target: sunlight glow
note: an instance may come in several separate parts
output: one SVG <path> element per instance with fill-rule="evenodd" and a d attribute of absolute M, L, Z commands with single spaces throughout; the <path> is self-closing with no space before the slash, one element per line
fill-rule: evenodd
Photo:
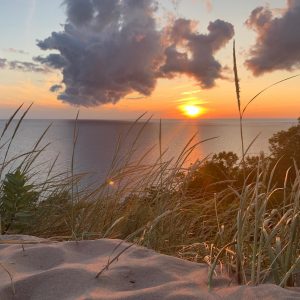
<path fill-rule="evenodd" d="M 193 104 L 185 104 L 179 107 L 182 113 L 186 116 L 190 118 L 195 118 L 203 114 L 204 112 L 204 108 L 201 107 L 201 106 Z"/>
<path fill-rule="evenodd" d="M 108 183 L 110 186 L 114 186 L 115 182 L 113 180 L 109 180 Z"/>

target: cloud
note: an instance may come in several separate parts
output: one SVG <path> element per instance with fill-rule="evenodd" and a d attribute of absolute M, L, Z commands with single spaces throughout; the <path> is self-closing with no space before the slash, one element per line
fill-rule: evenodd
<path fill-rule="evenodd" d="M 12 48 L 8 48 L 6 49 L 2 49 L 6 52 L 14 53 L 16 54 L 29 55 L 29 53 L 23 50 Z"/>
<path fill-rule="evenodd" d="M 126 97 L 126 99 L 132 100 L 143 99 L 146 97 L 144 96 L 133 96 L 131 97 Z"/>
<path fill-rule="evenodd" d="M 14 60 L 15 61 L 9 61 L 7 65 L 8 65 L 9 69 L 18 71 L 27 72 L 47 73 L 51 71 L 50 70 L 42 65 L 30 62 L 26 62 Z"/>
<path fill-rule="evenodd" d="M 2 58 L 0 58 L 0 69 L 2 69 L 6 67 L 7 60 Z"/>
<path fill-rule="evenodd" d="M 0 58 L 0 68 L 2 69 L 7 68 L 11 70 L 14 70 L 24 72 L 28 72 L 47 73 L 52 71 L 46 66 L 46 67 L 43 65 L 31 62 L 18 61 L 18 60 L 9 61 L 6 59 Z"/>
<path fill-rule="evenodd" d="M 167 58 L 165 64 L 161 69 L 164 74 L 176 75 L 178 73 L 183 73 L 194 77 L 199 83 L 202 88 L 210 88 L 215 86 L 215 80 L 222 77 L 222 65 L 214 58 L 214 54 L 219 50 L 233 37 L 234 33 L 233 26 L 229 23 L 219 20 L 210 23 L 208 27 L 208 34 L 201 34 L 195 33 L 193 27 L 195 26 L 192 21 L 184 19 L 176 20 L 172 29 L 171 36 L 172 44 L 166 49 L 165 53 Z M 188 52 L 180 52 L 177 47 L 184 44 Z M 187 54 L 190 53 L 191 57 Z"/>
<path fill-rule="evenodd" d="M 212 2 L 211 0 L 204 0 L 206 8 L 208 12 L 212 12 L 213 7 Z"/>
<path fill-rule="evenodd" d="M 26 21 L 25 32 L 25 36 L 27 39 L 31 36 L 32 32 L 33 20 L 36 12 L 37 4 L 37 0 L 27 0 L 28 9 Z"/>
<path fill-rule="evenodd" d="M 246 22 L 247 26 L 256 32 L 257 36 L 256 43 L 250 50 L 250 58 L 245 63 L 248 68 L 257 76 L 261 75 L 267 72 L 278 70 L 287 70 L 291 71 L 300 67 L 300 31 L 297 29 L 300 28 L 300 0 L 289 0 L 287 3 L 287 8 L 283 11 L 279 17 L 275 17 L 273 11 L 266 7 L 259 7 L 253 10 L 250 16 Z"/>
<path fill-rule="evenodd" d="M 51 54 L 46 57 L 44 57 L 38 56 L 33 58 L 33 60 L 39 63 L 44 64 L 51 68 L 58 69 L 64 68 L 67 64 L 66 60 L 61 55 L 57 54 Z"/>
<path fill-rule="evenodd" d="M 200 93 L 202 91 L 199 89 L 195 90 L 193 90 L 185 92 L 180 93 L 183 95 L 191 95 Z"/>
<path fill-rule="evenodd" d="M 198 81 L 200 86 L 207 88 L 214 87 L 216 79 L 221 78 L 222 66 L 214 57 L 215 52 L 222 48 L 233 36 L 233 25 L 220 20 L 211 23 L 208 28 L 209 34 L 205 35 L 197 33 L 193 22 L 181 19 L 173 21 L 165 26 L 158 26 L 156 20 L 157 2 L 153 0 L 65 0 L 67 18 L 67 22 L 62 32 L 53 32 L 50 37 L 37 42 L 41 50 L 52 50 L 59 52 L 45 57 L 36 57 L 35 61 L 53 68 L 61 69 L 65 88 L 58 96 L 62 101 L 77 105 L 92 106 L 108 103 L 115 103 L 133 92 L 146 96 L 150 95 L 155 88 L 158 78 L 165 77 L 171 77 L 181 74 L 192 76 Z"/>
<path fill-rule="evenodd" d="M 55 93 L 60 91 L 63 87 L 64 86 L 56 84 L 52 86 L 51 86 L 49 90 L 51 90 L 49 91 Z"/>

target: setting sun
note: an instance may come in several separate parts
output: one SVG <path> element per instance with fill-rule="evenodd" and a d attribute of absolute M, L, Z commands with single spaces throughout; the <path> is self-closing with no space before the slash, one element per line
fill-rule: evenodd
<path fill-rule="evenodd" d="M 203 114 L 204 110 L 203 108 L 197 105 L 191 104 L 181 105 L 180 109 L 184 115 L 190 118 L 195 118 Z"/>

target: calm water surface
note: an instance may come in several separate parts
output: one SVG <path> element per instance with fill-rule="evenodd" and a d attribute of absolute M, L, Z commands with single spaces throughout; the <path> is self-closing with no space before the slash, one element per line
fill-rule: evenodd
<path fill-rule="evenodd" d="M 152 146 L 156 146 L 148 157 L 147 161 L 155 160 L 159 154 L 159 122 L 153 121 L 147 124 L 139 123 L 126 135 L 132 124 L 131 122 L 119 121 L 106 121 L 80 120 L 77 124 L 79 134 L 75 150 L 75 167 L 78 172 L 88 172 L 95 175 L 99 181 L 104 180 L 112 161 L 119 137 L 123 138 L 121 145 L 122 152 L 126 152 L 139 131 L 143 129 L 138 141 L 136 155 L 138 157 Z M 194 143 L 217 136 L 216 139 L 202 143 L 194 152 L 187 163 L 189 164 L 210 154 L 222 151 L 233 151 L 240 155 L 241 150 L 238 121 L 234 120 L 221 120 L 181 121 L 162 121 L 162 148 L 167 150 L 165 158 L 176 157 L 194 134 L 195 136 Z M 44 139 L 43 144 L 51 143 L 36 163 L 51 163 L 59 153 L 57 167 L 62 171 L 70 167 L 73 147 L 73 135 L 75 122 L 70 120 L 55 120 Z M 257 154 L 261 151 L 268 152 L 268 140 L 276 131 L 285 130 L 291 126 L 297 124 L 297 120 L 283 119 L 253 119 L 245 121 L 244 130 L 245 142 L 247 146 L 259 132 L 261 134 L 251 149 L 249 154 Z M 36 141 L 51 122 L 47 120 L 24 120 L 10 151 L 11 156 L 30 151 Z M 0 131 L 4 126 L 6 121 L 0 121 Z M 8 138 L 9 134 L 4 137 L 2 143 Z M 47 169 L 47 164 L 42 167 Z"/>

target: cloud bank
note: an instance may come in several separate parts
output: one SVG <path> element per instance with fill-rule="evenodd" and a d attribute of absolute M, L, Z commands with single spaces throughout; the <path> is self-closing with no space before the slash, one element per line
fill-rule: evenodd
<path fill-rule="evenodd" d="M 253 10 L 249 18 L 246 22 L 246 25 L 257 33 L 256 43 L 252 48 L 250 52 L 251 57 L 246 62 L 246 66 L 257 76 L 269 72 L 277 70 L 287 70 L 291 71 L 300 67 L 300 0 L 289 0 L 287 3 L 287 9 L 283 11 L 281 16 L 277 17 L 274 17 L 272 10 L 265 7 L 259 7 Z"/>
<path fill-rule="evenodd" d="M 92 106 L 108 103 L 115 103 L 132 92 L 137 92 L 146 96 L 150 95 L 155 88 L 158 78 L 167 77 L 167 78 L 183 74 L 190 76 L 196 79 L 201 87 L 210 88 L 214 86 L 217 79 L 222 77 L 222 66 L 214 57 L 215 53 L 223 47 L 234 36 L 234 30 L 232 24 L 219 20 L 210 23 L 208 27 L 208 34 L 199 34 L 196 30 L 195 22 L 183 19 L 174 20 L 164 26 L 158 26 L 156 16 L 158 4 L 155 0 L 65 0 L 67 21 L 62 32 L 53 32 L 50 37 L 38 42 L 38 46 L 43 50 L 56 50 L 57 53 L 35 58 L 36 61 L 49 67 L 58 69 L 62 71 L 65 90 L 58 95 L 59 99 L 75 105 Z M 57 88 L 51 89 L 56 92 Z"/>
<path fill-rule="evenodd" d="M 11 70 L 19 71 L 24 72 L 32 72 L 43 73 L 47 73 L 51 71 L 48 67 L 38 63 L 28 62 L 20 61 L 16 60 L 10 61 L 6 59 L 2 58 L 0 58 L 0 68 L 3 69 L 7 68 Z"/>

